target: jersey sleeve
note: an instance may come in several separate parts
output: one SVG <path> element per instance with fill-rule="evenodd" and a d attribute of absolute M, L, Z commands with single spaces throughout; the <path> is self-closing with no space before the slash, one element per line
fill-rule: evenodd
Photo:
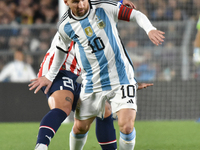
<path fill-rule="evenodd" d="M 65 44 L 62 40 L 59 33 L 56 33 L 56 34 L 52 42 L 51 47 L 55 47 L 56 45 L 55 54 L 55 55 L 51 66 L 49 70 L 45 76 L 45 77 L 51 81 L 53 81 L 58 73 L 67 56 L 67 53 L 66 53 L 68 50 L 67 46 Z"/>
<path fill-rule="evenodd" d="M 100 5 L 98 6 L 104 9 L 110 18 L 114 19 L 115 22 L 119 21 L 118 20 L 118 15 L 119 9 L 122 4 L 120 2 L 108 0 L 106 1 L 105 1 Z"/>
<path fill-rule="evenodd" d="M 45 77 L 51 81 L 53 81 L 58 73 L 59 71 L 59 70 L 64 62 L 67 55 L 67 54 L 62 51 L 58 49 L 55 50 L 55 55 L 53 61 L 53 62 L 49 70 L 45 76 Z"/>
<path fill-rule="evenodd" d="M 62 36 L 63 35 L 58 33 L 56 41 L 56 45 L 57 49 L 61 50 L 65 52 L 69 51 L 68 50 L 68 45 L 70 45 L 71 41 L 69 38 L 65 38 Z"/>

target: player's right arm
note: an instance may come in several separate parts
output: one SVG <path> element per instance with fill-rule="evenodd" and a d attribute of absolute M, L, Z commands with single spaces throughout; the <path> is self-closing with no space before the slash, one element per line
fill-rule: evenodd
<path fill-rule="evenodd" d="M 125 6 L 121 5 L 118 12 L 118 18 L 119 20 L 130 21 L 134 22 L 136 19 L 136 21 L 140 27 L 144 29 L 150 40 L 156 45 L 158 45 L 165 41 L 164 40 L 165 37 L 163 36 L 165 33 L 161 31 L 156 29 L 152 24 L 145 14 L 137 10 L 132 9 Z"/>

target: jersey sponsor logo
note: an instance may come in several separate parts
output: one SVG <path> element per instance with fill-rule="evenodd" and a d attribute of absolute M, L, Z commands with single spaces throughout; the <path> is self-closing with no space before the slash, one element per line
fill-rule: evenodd
<path fill-rule="evenodd" d="M 89 26 L 84 29 L 84 30 L 87 36 L 91 37 L 93 35 L 93 31 L 90 26 Z"/>

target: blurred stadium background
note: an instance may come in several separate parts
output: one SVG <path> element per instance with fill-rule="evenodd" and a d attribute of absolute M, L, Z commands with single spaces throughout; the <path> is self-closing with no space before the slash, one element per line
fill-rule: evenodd
<path fill-rule="evenodd" d="M 138 82 L 153 82 L 154 86 L 138 92 L 138 109 L 137 120 L 177 120 L 196 119 L 200 117 L 200 64 L 193 63 L 193 42 L 197 33 L 196 25 L 200 12 L 200 0 L 132 0 L 136 7 L 150 19 L 156 28 L 165 32 L 165 42 L 160 46 L 155 46 L 151 43 L 146 34 L 136 23 L 119 22 L 118 25 L 120 36 L 133 62 L 135 68 L 136 78 Z M 13 60 L 13 52 L 17 49 L 23 50 L 26 54 L 26 62 L 32 65 L 36 74 L 43 58 L 50 45 L 52 38 L 57 31 L 56 26 L 59 16 L 59 4 L 57 0 L 4 0 L 0 2 L 0 71 L 9 62 Z M 16 83 L 2 82 L 0 85 L 0 96 L 1 94 L 0 109 L 1 114 L 0 122 L 7 121 L 39 121 L 48 110 L 47 104 L 45 100 L 45 96 L 41 93 L 34 95 L 32 91 L 28 91 L 27 83 Z"/>

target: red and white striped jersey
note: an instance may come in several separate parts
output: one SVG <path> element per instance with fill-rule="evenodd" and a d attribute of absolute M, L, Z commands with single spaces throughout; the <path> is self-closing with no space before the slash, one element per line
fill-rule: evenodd
<path fill-rule="evenodd" d="M 58 39 L 59 37 L 57 32 L 56 35 L 55 35 L 51 44 L 51 46 L 49 50 L 47 52 L 40 66 L 40 68 L 37 76 L 40 77 L 46 75 L 51 66 L 54 59 L 55 51 L 57 49 L 56 46 L 56 42 Z M 77 61 L 75 57 L 75 52 L 73 48 L 73 46 L 74 42 L 72 41 L 69 46 L 67 56 L 65 60 L 65 61 L 60 69 L 61 70 L 66 70 L 70 71 L 75 74 L 78 75 L 80 74 L 81 70 L 81 69 L 77 63 Z"/>

